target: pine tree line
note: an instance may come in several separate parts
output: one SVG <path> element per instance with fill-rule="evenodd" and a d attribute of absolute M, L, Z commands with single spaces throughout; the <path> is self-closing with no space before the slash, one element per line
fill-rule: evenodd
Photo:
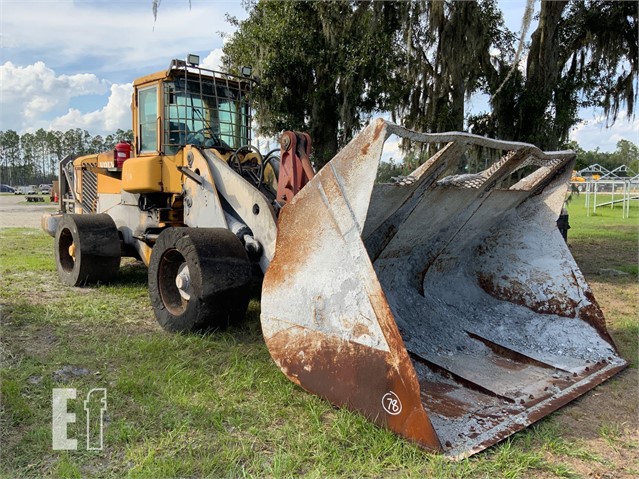
<path fill-rule="evenodd" d="M 130 141 L 134 138 L 131 130 L 126 131 L 119 129 L 115 132 L 104 137 L 100 135 L 92 136 L 88 131 L 78 128 L 65 131 L 46 131 L 42 128 L 32 133 L 25 133 L 21 135 L 14 130 L 0 131 L 0 183 L 13 186 L 18 185 L 49 183 L 57 176 L 57 166 L 59 162 L 69 155 L 84 155 L 112 150 L 119 141 L 124 140 Z"/>

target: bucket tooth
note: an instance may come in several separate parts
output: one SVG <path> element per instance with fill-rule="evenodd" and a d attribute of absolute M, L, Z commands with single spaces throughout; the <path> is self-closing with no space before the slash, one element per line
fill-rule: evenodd
<path fill-rule="evenodd" d="M 262 326 L 266 343 L 275 362 L 292 381 L 339 406 L 352 409 L 426 448 L 456 458 L 467 457 L 526 427 L 625 368 L 607 331 L 603 315 L 556 226 L 574 161 L 574 152 L 544 153 L 532 145 L 497 141 L 462 133 L 420 134 L 378 119 L 343 149 L 281 210 L 275 255 L 265 276 L 262 297 Z M 391 133 L 415 141 L 444 145 L 434 156 L 397 185 L 374 185 L 384 142 Z M 475 174 L 455 174 L 468 149 L 476 145 L 506 151 L 499 161 Z M 525 176 L 521 174 L 528 167 L 538 168 Z"/>

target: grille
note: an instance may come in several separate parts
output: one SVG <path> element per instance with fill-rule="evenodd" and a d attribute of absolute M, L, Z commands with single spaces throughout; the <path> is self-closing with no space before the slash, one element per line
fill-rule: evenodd
<path fill-rule="evenodd" d="M 81 186 L 82 184 L 81 193 L 81 203 L 82 207 L 85 212 L 95 213 L 97 208 L 97 174 L 89 169 L 92 168 L 97 167 L 97 163 L 84 163 L 84 167 L 81 174 Z"/>

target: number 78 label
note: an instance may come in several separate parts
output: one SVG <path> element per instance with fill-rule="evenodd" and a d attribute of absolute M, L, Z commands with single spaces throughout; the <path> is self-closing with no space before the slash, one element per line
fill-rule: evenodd
<path fill-rule="evenodd" d="M 396 415 L 400 414 L 402 410 L 402 406 L 401 402 L 399 398 L 393 391 L 388 391 L 382 398 L 382 407 L 388 414 L 392 415 Z"/>

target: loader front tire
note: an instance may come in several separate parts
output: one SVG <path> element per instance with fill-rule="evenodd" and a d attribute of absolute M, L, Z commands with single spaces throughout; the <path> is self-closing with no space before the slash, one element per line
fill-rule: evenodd
<path fill-rule="evenodd" d="M 148 269 L 149 294 L 156 318 L 163 328 L 172 332 L 197 332 L 225 328 L 244 317 L 248 304 L 251 266 L 245 250 L 239 239 L 231 231 L 220 228 L 186 228 L 172 227 L 162 231 L 153 248 Z"/>
<path fill-rule="evenodd" d="M 91 283 L 108 282 L 116 276 L 118 271 L 121 257 L 121 247 L 117 228 L 112 218 L 106 214 L 64 214 L 57 227 L 55 238 L 55 255 L 58 274 L 62 283 L 69 286 L 80 286 Z"/>

